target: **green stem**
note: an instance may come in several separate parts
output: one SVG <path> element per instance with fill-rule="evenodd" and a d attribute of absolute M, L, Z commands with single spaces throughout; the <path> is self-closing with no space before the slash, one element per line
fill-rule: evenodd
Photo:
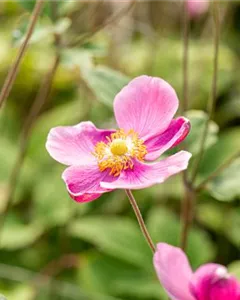
<path fill-rule="evenodd" d="M 140 228 L 147 242 L 153 253 L 155 253 L 155 247 L 150 235 L 147 229 L 141 213 L 136 201 L 131 191 L 131 190 L 126 189 L 125 191 L 129 199 L 131 205 L 137 218 Z"/>

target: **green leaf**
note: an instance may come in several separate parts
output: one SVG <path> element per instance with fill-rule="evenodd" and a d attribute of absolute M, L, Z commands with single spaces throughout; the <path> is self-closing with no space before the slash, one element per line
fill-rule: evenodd
<path fill-rule="evenodd" d="M 109 68 L 101 66 L 97 67 L 83 70 L 82 74 L 81 74 L 86 83 L 93 92 L 98 100 L 112 108 L 114 98 L 119 91 L 129 82 L 129 78 L 119 72 L 113 70 Z"/>
<path fill-rule="evenodd" d="M 80 100 L 76 100 L 57 107 L 43 114 L 36 122 L 32 131 L 29 143 L 28 152 L 28 156 L 34 160 L 38 162 L 38 164 L 43 166 L 43 164 L 50 161 L 50 157 L 46 150 L 45 146 L 46 142 L 47 136 L 51 128 L 58 126 L 69 125 L 78 123 L 81 118 L 85 113 L 84 106 L 80 105 L 82 104 Z"/>
<path fill-rule="evenodd" d="M 240 221 L 240 209 L 238 208 L 237 208 L 230 210 L 225 216 L 225 217 L 227 221 L 227 226 L 224 226 L 223 229 L 226 237 L 235 245 L 239 248 L 240 246 L 240 237 L 239 233 Z"/>
<path fill-rule="evenodd" d="M 208 117 L 206 113 L 204 111 L 196 110 L 191 110 L 186 113 L 186 117 L 189 118 L 191 125 L 191 130 L 185 141 L 186 145 L 186 149 L 194 155 L 198 154 L 198 153 L 200 149 L 201 142 L 206 122 Z M 208 135 L 207 136 L 205 144 L 205 149 L 209 148 L 211 146 L 216 143 L 217 140 L 218 128 L 217 124 L 215 122 L 211 121 L 209 125 Z"/>
<path fill-rule="evenodd" d="M 5 222 L 2 234 L 1 243 L 1 247 L 4 249 L 13 250 L 20 249 L 26 247 L 31 244 L 38 239 L 43 232 L 43 227 L 38 222 L 34 222 L 29 224 L 24 224 L 20 218 L 15 215 L 11 214 L 9 214 Z"/>
<path fill-rule="evenodd" d="M 235 276 L 239 281 L 240 279 L 240 260 L 238 260 L 233 262 L 229 265 L 228 266 L 229 273 L 231 273 L 231 275 Z"/>
<path fill-rule="evenodd" d="M 167 299 L 166 295 L 161 286 L 154 273 L 149 273 L 111 257 L 96 255 L 90 255 L 83 257 L 80 262 L 81 266 L 79 269 L 79 278 L 81 287 L 82 287 L 88 291 L 93 291 L 97 293 L 102 293 L 109 295 L 120 297 L 132 297 L 135 299 Z"/>
<path fill-rule="evenodd" d="M 155 243 L 164 242 L 175 246 L 179 246 L 180 228 L 180 220 L 170 211 L 162 207 L 152 209 L 148 215 L 147 222 L 147 226 L 152 237 Z M 212 243 L 210 238 L 207 233 L 195 227 L 190 230 L 188 245 L 187 250 L 187 254 L 194 268 L 214 258 L 215 253 L 215 249 Z M 204 246 L 204 251 L 200 251 L 202 243 Z"/>
<path fill-rule="evenodd" d="M 151 252 L 143 238 L 140 230 L 135 222 L 127 218 L 98 216 L 92 216 L 83 218 L 72 223 L 69 227 L 69 232 L 71 236 L 80 238 L 93 244 L 100 249 L 102 252 L 125 261 L 139 267 L 148 268 L 152 265 L 152 259 Z"/>
<path fill-rule="evenodd" d="M 218 233 L 222 231 L 224 224 L 224 223 L 226 216 L 226 210 L 225 206 L 224 206 L 219 203 L 203 203 L 203 202 L 198 204 L 197 209 L 197 218 L 203 225 L 212 230 L 213 230 Z"/>
<path fill-rule="evenodd" d="M 240 186 L 239 182 L 240 174 L 240 157 L 233 162 L 233 163 L 210 182 L 208 186 L 208 189 L 213 197 L 218 200 L 223 201 L 232 201 L 238 198 L 240 198 Z"/>
<path fill-rule="evenodd" d="M 42 178 L 37 183 L 33 190 L 33 207 L 32 218 L 47 227 L 49 227 L 66 224 L 69 220 L 76 210 L 77 204 L 70 198 L 68 194 L 64 183 L 61 178 L 62 168 L 58 167 L 51 170 L 46 174 L 42 174 Z M 83 211 L 87 206 L 78 206 L 78 212 L 80 207 Z"/>
<path fill-rule="evenodd" d="M 217 142 L 212 146 L 207 149 L 203 157 L 199 170 L 199 179 L 204 179 L 207 177 L 225 162 L 238 152 L 240 148 L 240 138 L 239 140 L 240 132 L 240 128 L 236 127 L 235 128 L 233 127 L 221 133 Z"/>
<path fill-rule="evenodd" d="M 25 9 L 30 12 L 32 12 L 35 6 L 36 2 L 36 0 L 19 0 L 19 4 Z M 42 12 L 43 15 L 51 16 L 51 10 L 50 1 L 46 1 L 44 4 Z M 62 1 L 58 1 L 56 3 L 60 2 Z"/>
<path fill-rule="evenodd" d="M 240 99 L 238 95 L 235 99 L 235 97 L 232 99 L 227 99 L 227 102 L 220 106 L 216 112 L 215 117 L 215 118 L 217 122 L 220 126 L 223 126 L 232 121 L 240 117 L 240 108 L 239 110 L 240 104 Z"/>
<path fill-rule="evenodd" d="M 49 39 L 54 37 L 54 34 L 61 34 L 65 32 L 70 26 L 72 21 L 68 18 L 61 18 L 56 24 L 52 24 L 49 20 L 44 20 L 38 23 L 35 28 L 33 33 L 30 39 L 29 44 L 32 44 L 44 41 L 46 44 Z M 22 43 L 25 39 L 26 35 L 26 31 L 28 27 L 28 24 L 29 20 L 27 19 L 23 19 L 21 23 L 20 25 L 19 23 L 18 29 L 13 32 L 13 42 L 15 46 L 18 46 L 22 44 Z"/>

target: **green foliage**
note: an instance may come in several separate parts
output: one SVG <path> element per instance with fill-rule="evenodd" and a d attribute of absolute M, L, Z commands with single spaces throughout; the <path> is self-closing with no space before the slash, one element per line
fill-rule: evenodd
<path fill-rule="evenodd" d="M 12 90 L 0 114 L 0 213 L 4 211 L 10 187 L 9 179 L 19 154 L 19 139 L 23 126 L 40 87 L 58 51 L 61 59 L 48 100 L 32 124 L 25 157 L 19 172 L 12 205 L 0 234 L 0 291 L 8 299 L 26 300 L 30 299 L 43 300 L 71 299 L 96 300 L 167 300 L 167 296 L 157 278 L 152 264 L 152 254 L 142 235 L 134 215 L 123 191 L 106 192 L 99 200 L 84 204 L 75 203 L 69 196 L 61 175 L 66 166 L 62 166 L 52 159 L 47 152 L 45 146 L 49 130 L 55 126 L 74 125 L 82 121 L 91 120 L 100 128 L 114 127 L 113 102 L 115 95 L 135 76 L 145 74 L 158 76 L 169 82 L 176 89 L 181 107 L 183 76 L 182 63 L 183 45 L 178 26 L 180 20 L 172 18 L 164 27 L 160 20 L 158 8 L 156 21 L 151 23 L 140 15 L 131 34 L 127 23 L 120 26 L 112 24 L 75 47 L 66 47 L 68 43 L 82 37 L 87 32 L 94 31 L 112 10 L 99 3 L 78 3 L 74 1 L 45 1 L 44 8 L 38 21 Z M 240 248 L 240 212 L 239 208 L 240 192 L 240 158 L 236 159 L 209 181 L 201 192 L 197 194 L 194 223 L 191 229 L 186 253 L 193 268 L 213 260 L 223 264 L 230 262 L 229 271 L 240 279 L 240 262 L 235 260 Z M 229 21 L 229 29 L 225 27 L 220 50 L 216 108 L 210 124 L 204 147 L 204 153 L 196 180 L 196 185 L 204 180 L 240 150 L 239 107 L 239 49 L 234 43 L 239 40 L 234 23 Z M 189 171 L 198 158 L 201 141 L 207 119 L 206 107 L 211 94 L 213 70 L 213 51 L 212 38 L 206 37 L 198 38 L 201 27 L 201 20 L 192 20 L 190 47 L 189 76 L 189 110 L 185 114 L 191 123 L 191 131 L 184 143 L 168 152 L 178 151 L 182 147 L 193 154 Z M 171 178 L 161 185 L 134 192 L 146 223 L 155 244 L 163 242 L 178 246 L 181 232 L 180 209 L 184 194 L 182 175 Z M 1 5 L 0 54 L 0 81 L 2 86 L 8 70 L 25 35 L 35 0 L 22 0 L 17 3 L 7 1 Z M 54 34 L 61 35 L 61 45 L 57 50 L 54 44 Z M 57 6 L 58 18 L 53 21 L 52 4 Z M 70 255 L 78 258 L 72 261 L 63 259 Z M 56 281 L 50 280 L 45 275 L 53 276 Z M 151 14 L 155 15 L 155 9 L 151 9 Z M 231 40 L 227 35 L 231 30 Z M 177 13 L 175 6 L 172 12 Z"/>
<path fill-rule="evenodd" d="M 102 67 L 100 66 L 95 68 L 87 70 L 82 74 L 83 78 L 86 82 L 87 84 L 92 90 L 98 100 L 107 105 L 111 107 L 112 107 L 113 103 L 113 100 L 116 95 L 129 81 L 129 79 L 125 76 L 118 72 L 112 70 L 106 67 Z"/>

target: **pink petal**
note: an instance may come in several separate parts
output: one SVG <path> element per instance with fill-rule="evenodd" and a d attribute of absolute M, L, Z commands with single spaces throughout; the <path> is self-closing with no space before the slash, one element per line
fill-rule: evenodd
<path fill-rule="evenodd" d="M 227 273 L 227 269 L 224 266 L 216 264 L 207 264 L 200 267 L 194 274 L 191 280 L 190 284 L 190 288 L 194 296 L 199 300 L 207 300 L 205 299 L 214 300 L 238 300 L 240 295 L 239 285 L 236 280 L 236 279 L 231 276 Z"/>
<path fill-rule="evenodd" d="M 54 128 L 49 132 L 47 140 L 46 147 L 50 155 L 56 160 L 61 163 L 68 165 L 78 165 L 82 163 L 92 163 L 95 161 L 95 157 L 92 154 L 95 144 L 100 141 L 106 141 L 106 136 L 108 136 L 114 131 L 110 130 L 101 130 L 96 128 L 92 122 L 82 122 L 75 126 L 66 126 L 58 127 Z"/>
<path fill-rule="evenodd" d="M 125 129 L 126 131 L 132 129 L 136 131 L 139 135 L 139 136 L 145 140 L 157 134 L 159 134 L 166 130 L 170 123 L 178 107 L 178 98 L 173 88 L 165 81 L 159 78 L 144 76 L 140 76 L 131 81 L 127 86 L 123 88 L 115 98 L 114 103 L 114 109 L 115 115 L 119 128 Z"/>
<path fill-rule="evenodd" d="M 103 188 L 116 189 L 140 189 L 145 188 L 164 181 L 169 177 L 187 168 L 188 164 L 191 154 L 185 151 L 180 151 L 174 155 L 155 163 L 150 164 L 146 164 L 135 160 L 133 169 L 128 169 L 122 172 L 116 180 L 112 182 L 106 182 L 104 179 L 100 184 Z"/>
<path fill-rule="evenodd" d="M 156 159 L 163 153 L 167 150 L 175 146 L 185 139 L 185 138 L 188 134 L 190 130 L 190 124 L 189 120 L 183 117 L 179 117 L 179 118 L 172 120 L 172 121 L 169 126 L 164 132 L 145 141 L 145 146 L 146 144 L 148 152 L 144 159 L 148 160 L 154 160 Z"/>
<path fill-rule="evenodd" d="M 180 248 L 174 247 L 164 243 L 160 243 L 157 245 L 157 249 L 154 255 L 154 266 L 161 284 L 162 284 L 164 288 L 170 297 L 175 300 L 192 300 L 196 299 L 191 295 L 189 288 L 189 282 L 192 275 L 192 271 L 187 258 L 183 251 Z"/>
<path fill-rule="evenodd" d="M 97 164 L 93 165 L 89 165 L 73 166 L 69 167 L 63 172 L 62 177 L 66 184 L 67 189 L 70 195 L 75 201 L 80 202 L 87 202 L 92 201 L 100 197 L 104 193 L 109 191 L 112 189 L 106 189 L 101 187 L 100 184 L 101 181 L 104 180 L 110 181 L 116 179 L 109 175 L 107 171 L 101 172 L 100 171 Z"/>
<path fill-rule="evenodd" d="M 193 18 L 201 15 L 207 12 L 207 11 L 209 7 L 209 0 L 186 0 L 187 2 L 187 7 L 189 15 Z"/>

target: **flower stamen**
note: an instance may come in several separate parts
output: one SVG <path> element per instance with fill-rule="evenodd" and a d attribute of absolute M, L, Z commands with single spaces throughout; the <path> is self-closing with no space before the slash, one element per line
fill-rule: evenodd
<path fill-rule="evenodd" d="M 122 171 L 129 169 L 133 169 L 134 165 L 134 159 L 141 161 L 143 161 L 146 154 L 147 154 L 147 150 L 143 140 L 139 139 L 137 134 L 134 130 L 130 130 L 126 133 L 123 129 L 119 129 L 114 133 L 107 137 L 106 136 L 107 142 L 98 142 L 95 147 L 95 150 L 93 154 L 97 159 L 99 168 L 101 172 L 107 169 L 110 170 L 109 174 L 115 176 L 119 176 Z"/>

